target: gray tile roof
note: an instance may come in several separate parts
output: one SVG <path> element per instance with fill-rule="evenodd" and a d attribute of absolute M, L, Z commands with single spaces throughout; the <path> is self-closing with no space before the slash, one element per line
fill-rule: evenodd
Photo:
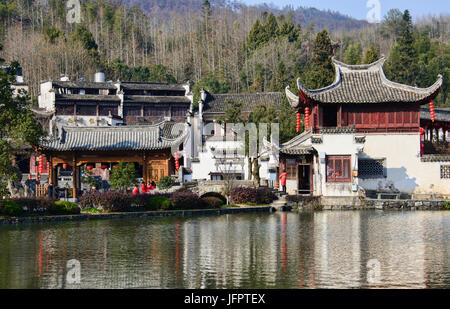
<path fill-rule="evenodd" d="M 185 92 L 186 90 L 183 84 L 174 84 L 160 83 L 138 82 L 120 82 L 121 88 L 128 90 L 153 90 L 174 91 L 183 91 Z"/>
<path fill-rule="evenodd" d="M 149 126 L 128 126 L 106 127 L 60 127 L 58 136 L 51 136 L 47 139 L 42 141 L 40 146 L 46 150 L 55 151 L 107 151 L 130 150 L 155 150 L 166 149 L 183 141 L 187 135 L 187 126 L 183 123 L 176 125 L 172 123 L 161 123 L 161 124 Z"/>
<path fill-rule="evenodd" d="M 297 147 L 290 149 L 281 149 L 280 152 L 284 154 L 291 155 L 305 155 L 313 153 L 314 151 L 313 147 L 301 146 L 297 146 Z"/>
<path fill-rule="evenodd" d="M 371 64 L 365 65 L 348 65 L 333 59 L 336 72 L 336 77 L 334 83 L 324 88 L 316 90 L 311 90 L 307 88 L 300 82 L 300 77 L 297 82 L 300 92 L 305 94 L 310 99 L 317 102 L 326 104 L 337 103 L 401 103 L 424 102 L 434 99 L 437 95 L 443 82 L 442 76 L 439 75 L 436 83 L 428 88 L 419 88 L 395 83 L 387 79 L 383 71 L 383 65 L 385 57 Z M 298 107 L 299 103 L 298 97 L 287 88 L 287 95 L 293 107 Z"/>
<path fill-rule="evenodd" d="M 126 103 L 159 103 L 157 104 L 165 103 L 169 104 L 171 103 L 175 103 L 190 104 L 191 102 L 188 97 L 182 96 L 143 96 L 131 95 L 127 95 L 124 99 L 125 104 Z"/>
<path fill-rule="evenodd" d="M 283 144 L 280 149 L 280 153 L 291 155 L 302 155 L 309 154 L 313 152 L 314 152 L 314 148 L 312 146 L 308 146 L 302 145 L 304 142 L 313 137 L 312 131 L 306 131 L 291 140 Z"/>
<path fill-rule="evenodd" d="M 450 108 L 435 108 L 435 115 L 436 121 L 443 122 L 449 122 L 450 124 Z M 431 119 L 429 106 L 425 108 L 421 108 L 421 111 L 420 116 L 421 120 L 430 121 Z"/>
<path fill-rule="evenodd" d="M 209 114 L 224 113 L 226 109 L 227 103 L 229 101 L 241 102 L 243 108 L 242 112 L 247 113 L 252 112 L 255 108 L 257 106 L 262 104 L 266 106 L 272 106 L 278 111 L 282 103 L 285 98 L 284 94 L 280 92 L 269 92 L 267 93 L 251 93 L 229 94 L 207 94 L 206 103 L 204 109 L 204 114 Z"/>
<path fill-rule="evenodd" d="M 115 85 L 112 83 L 91 82 L 83 81 L 52 81 L 53 87 L 60 88 L 64 88 L 85 89 L 107 89 L 112 90 L 117 89 Z"/>
<path fill-rule="evenodd" d="M 422 162 L 450 162 L 450 154 L 434 154 L 430 155 L 423 155 L 421 159 Z"/>

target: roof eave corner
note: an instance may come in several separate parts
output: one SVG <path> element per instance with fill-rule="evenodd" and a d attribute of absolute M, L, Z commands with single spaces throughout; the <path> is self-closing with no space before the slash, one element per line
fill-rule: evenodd
<path fill-rule="evenodd" d="M 292 108 L 297 108 L 299 105 L 299 97 L 294 94 L 290 91 L 290 86 L 287 86 L 285 89 L 286 93 L 286 97 L 287 97 Z"/>

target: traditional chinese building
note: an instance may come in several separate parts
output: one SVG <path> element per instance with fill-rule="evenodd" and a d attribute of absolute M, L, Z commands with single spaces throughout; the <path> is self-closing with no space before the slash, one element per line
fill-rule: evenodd
<path fill-rule="evenodd" d="M 235 139 L 236 133 L 230 125 L 221 123 L 217 120 L 225 114 L 228 104 L 235 102 L 241 104 L 241 117 L 246 120 L 257 106 L 265 106 L 278 112 L 282 103 L 286 98 L 284 94 L 279 92 L 257 93 L 227 94 L 213 94 L 206 91 L 202 91 L 198 110 L 192 118 L 192 150 L 190 164 L 192 172 L 192 179 L 197 180 L 213 180 L 220 181 L 231 174 L 238 180 L 252 180 L 252 175 L 249 176 L 248 159 L 243 152 L 245 146 L 242 140 Z M 261 151 L 258 160 L 260 167 L 260 174 L 261 180 L 265 183 L 270 180 L 270 174 L 275 175 L 278 162 L 278 157 L 274 157 L 271 153 L 267 152 Z"/>
<path fill-rule="evenodd" d="M 287 87 L 286 92 L 292 106 L 298 113 L 303 114 L 309 110 L 310 115 L 305 132 L 282 146 L 280 152 L 280 170 L 286 170 L 288 174 L 287 188 L 290 193 L 308 194 L 330 198 L 341 197 L 356 197 L 366 194 L 387 193 L 397 197 L 401 194 L 450 194 L 450 158 L 445 155 L 438 156 L 431 162 L 421 155 L 420 111 L 422 106 L 429 104 L 438 94 L 442 83 L 442 75 L 430 88 L 418 88 L 392 82 L 387 79 L 383 71 L 384 57 L 377 62 L 366 65 L 348 65 L 333 59 L 336 72 L 335 81 L 327 87 L 316 90 L 307 89 L 298 79 L 298 95 L 292 93 Z"/>
<path fill-rule="evenodd" d="M 37 148 L 37 152 L 31 159 L 31 174 L 36 177 L 40 174 L 48 175 L 49 183 L 55 186 L 60 185 L 61 181 L 70 180 L 70 186 L 73 190 L 73 194 L 76 198 L 82 187 L 80 177 L 85 166 L 95 176 L 107 181 L 112 167 L 121 161 L 135 163 L 139 176 L 144 182 L 157 181 L 162 177 L 176 175 L 174 152 L 183 150 L 185 142 L 189 139 L 189 126 L 185 120 L 191 110 L 193 97 L 189 84 L 177 84 L 122 82 L 105 82 L 103 73 L 97 73 L 94 82 L 87 82 L 83 80 L 71 81 L 65 76 L 59 81 L 49 81 L 41 84 L 41 91 L 38 98 L 39 108 L 34 111 L 45 125 L 50 135 Z M 183 166 L 184 158 L 180 156 L 178 159 Z"/>

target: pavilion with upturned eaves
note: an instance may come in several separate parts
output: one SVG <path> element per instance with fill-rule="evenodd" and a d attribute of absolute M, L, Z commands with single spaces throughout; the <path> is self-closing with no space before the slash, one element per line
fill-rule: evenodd
<path fill-rule="evenodd" d="M 449 158 L 444 154 L 432 163 L 421 155 L 423 143 L 420 127 L 420 115 L 421 107 L 426 105 L 436 98 L 442 85 L 442 76 L 439 75 L 436 82 L 428 88 L 418 88 L 393 82 L 387 79 L 383 71 L 384 57 L 376 62 L 365 65 L 348 65 L 334 59 L 335 79 L 331 85 L 317 90 L 309 90 L 298 80 L 298 93 L 294 94 L 287 86 L 286 94 L 293 109 L 300 114 L 310 111 L 305 124 L 305 132 L 280 147 L 280 170 L 286 170 L 288 174 L 288 189 L 291 193 L 308 194 L 326 197 L 354 197 L 379 193 L 395 196 L 432 193 L 450 194 Z"/>

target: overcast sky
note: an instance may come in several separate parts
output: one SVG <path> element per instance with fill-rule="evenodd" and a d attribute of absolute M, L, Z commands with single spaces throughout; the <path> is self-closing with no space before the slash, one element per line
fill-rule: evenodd
<path fill-rule="evenodd" d="M 264 3 L 273 4 L 280 7 L 287 5 L 291 5 L 295 8 L 300 6 L 309 7 L 314 7 L 320 9 L 328 9 L 348 15 L 358 19 L 366 19 L 368 12 L 373 6 L 367 7 L 367 3 L 370 1 L 379 1 L 381 10 L 381 18 L 392 8 L 397 8 L 403 11 L 409 9 L 413 18 L 421 17 L 428 14 L 439 15 L 442 13 L 450 14 L 450 0 L 243 0 L 241 1 L 247 4 L 260 4 Z"/>

